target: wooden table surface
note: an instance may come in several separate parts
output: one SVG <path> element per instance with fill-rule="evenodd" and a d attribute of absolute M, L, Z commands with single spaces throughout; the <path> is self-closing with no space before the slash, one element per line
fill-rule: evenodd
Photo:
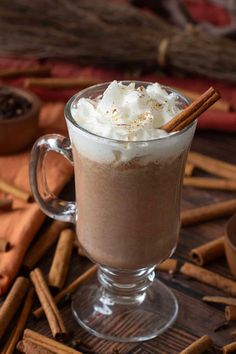
<path fill-rule="evenodd" d="M 222 292 L 193 280 L 186 279 L 180 273 L 173 276 L 159 272 L 158 277 L 162 280 L 174 291 L 179 303 L 179 312 L 177 320 L 174 325 L 163 334 L 153 340 L 141 343 L 123 344 L 115 343 L 102 340 L 91 335 L 79 327 L 72 315 L 69 303 L 61 309 L 62 315 L 69 330 L 73 331 L 75 336 L 80 338 L 94 350 L 94 353 L 103 354 L 115 353 L 124 354 L 143 354 L 147 353 L 170 354 L 178 353 L 193 341 L 204 334 L 210 335 L 215 342 L 217 350 L 223 345 L 231 341 L 230 333 L 234 326 L 215 332 L 214 329 L 224 322 L 224 307 L 219 305 L 212 306 L 201 301 L 202 296 L 207 295 L 224 295 Z M 180 263 L 190 260 L 189 255 L 190 249 L 212 239 L 221 236 L 224 232 L 226 221 L 228 219 L 221 219 L 194 226 L 181 229 L 179 244 L 173 257 L 177 257 Z M 222 133 L 198 131 L 195 136 L 192 146 L 192 150 L 203 153 L 222 160 L 236 164 L 236 140 L 235 135 Z M 182 209 L 191 208 L 210 203 L 225 200 L 236 197 L 236 193 L 194 189 L 189 187 L 185 187 L 183 191 Z M 74 252 L 71 262 L 68 283 L 76 277 L 92 264 L 89 261 L 80 257 Z M 231 277 L 226 265 L 225 259 L 221 259 L 208 264 L 207 268 L 227 277 Z M 37 322 L 31 318 L 28 322 L 28 327 L 44 334 L 50 336 L 50 331 L 46 319 L 42 319 Z M 53 253 L 52 249 L 40 263 L 40 267 L 46 272 L 49 268 Z M 65 189 L 63 194 L 69 198 L 73 197 L 73 183 Z M 197 171 L 195 175 L 207 175 L 200 171 Z"/>

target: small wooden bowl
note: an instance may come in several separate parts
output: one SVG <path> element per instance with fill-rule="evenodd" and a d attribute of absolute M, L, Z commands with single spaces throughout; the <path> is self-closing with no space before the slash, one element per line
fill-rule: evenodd
<path fill-rule="evenodd" d="M 229 220 L 227 224 L 225 238 L 225 250 L 226 254 L 227 262 L 232 274 L 236 277 L 236 214 L 234 214 Z"/>
<path fill-rule="evenodd" d="M 30 92 L 23 89 L 8 86 L 4 86 L 0 88 L 5 91 L 3 93 L 12 93 L 25 98 L 31 103 L 31 108 L 24 114 L 20 116 L 15 117 L 8 119 L 0 119 L 0 155 L 4 155 L 16 153 L 24 149 L 30 145 L 35 139 L 37 135 L 38 130 L 38 126 L 39 114 L 41 106 L 41 102 L 37 96 Z"/>

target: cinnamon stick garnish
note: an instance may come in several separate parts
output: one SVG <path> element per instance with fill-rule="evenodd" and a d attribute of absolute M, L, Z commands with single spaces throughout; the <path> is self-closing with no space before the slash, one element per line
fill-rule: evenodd
<path fill-rule="evenodd" d="M 11 210 L 12 208 L 13 201 L 12 199 L 2 198 L 0 200 L 0 210 L 7 211 Z"/>
<path fill-rule="evenodd" d="M 200 267 L 190 263 L 186 262 L 180 269 L 180 272 L 185 275 L 189 277 L 211 286 L 224 291 L 230 294 L 231 295 L 236 296 L 236 281 L 226 278 L 218 274 Z"/>
<path fill-rule="evenodd" d="M 45 76 L 49 76 L 52 68 L 46 65 L 42 65 L 40 66 L 30 67 L 26 68 L 18 67 L 20 68 L 2 69 L 0 71 L 0 78 L 9 79 L 15 78 L 18 77 L 26 77 Z"/>
<path fill-rule="evenodd" d="M 66 336 L 67 332 L 65 326 L 58 309 L 50 292 L 47 284 L 40 269 L 37 268 L 30 272 L 30 277 L 33 283 L 40 302 L 43 308 L 51 330 L 54 338 L 62 338 Z"/>
<path fill-rule="evenodd" d="M 188 162 L 192 163 L 197 167 L 207 172 L 217 176 L 233 180 L 236 179 L 236 165 L 235 165 L 218 160 L 195 152 L 190 152 L 188 155 Z"/>
<path fill-rule="evenodd" d="M 220 99 L 220 100 L 213 104 L 209 109 L 217 110 L 223 112 L 227 112 L 231 111 L 232 107 L 230 103 L 222 99 Z M 180 88 L 176 88 L 177 90 L 178 91 L 188 97 L 192 101 L 198 98 L 199 97 L 199 93 L 198 93 Z"/>
<path fill-rule="evenodd" d="M 218 100 L 219 100 L 220 96 L 219 92 L 217 91 L 212 87 L 209 88 L 209 89 L 200 96 L 193 102 L 168 122 L 161 127 L 161 129 L 162 129 L 169 133 L 181 130 L 188 126 L 190 124 Z"/>
<path fill-rule="evenodd" d="M 171 259 L 167 259 L 159 265 L 158 265 L 157 269 L 161 271 L 167 272 L 171 274 L 176 272 L 177 270 L 177 266 L 178 262 L 177 259 L 169 258 Z"/>
<path fill-rule="evenodd" d="M 27 354 L 53 354 L 54 352 L 50 350 L 44 348 L 40 345 L 28 340 L 21 340 L 17 345 L 17 350 L 22 353 Z"/>
<path fill-rule="evenodd" d="M 205 335 L 195 341 L 189 346 L 187 348 L 180 352 L 180 354 L 199 354 L 203 353 L 208 350 L 213 346 L 213 342 L 211 338 L 207 335 Z"/>
<path fill-rule="evenodd" d="M 29 286 L 29 280 L 23 277 L 18 277 L 15 281 L 12 287 L 5 300 L 0 308 L 0 339 L 1 339 L 12 319 L 19 307 L 27 291 Z"/>
<path fill-rule="evenodd" d="M 0 238 L 0 252 L 6 252 L 10 249 L 10 245 L 9 241 L 5 240 L 7 239 Z"/>
<path fill-rule="evenodd" d="M 16 197 L 17 198 L 22 200 L 26 202 L 31 202 L 33 201 L 33 197 L 31 193 L 23 190 L 11 184 L 0 178 L 0 189 L 2 192 L 10 194 Z"/>
<path fill-rule="evenodd" d="M 236 191 L 236 179 L 234 180 L 225 179 L 213 178 L 193 177 L 185 177 L 183 182 L 184 186 L 188 186 L 197 188 L 208 189 L 220 190 L 231 191 Z"/>
<path fill-rule="evenodd" d="M 24 340 L 32 341 L 31 342 L 41 346 L 43 348 L 52 351 L 53 353 L 60 354 L 82 354 L 82 353 L 59 342 L 49 338 L 36 332 L 29 329 L 25 329 L 23 337 L 23 341 Z"/>
<path fill-rule="evenodd" d="M 58 89 L 82 89 L 99 83 L 99 80 L 88 79 L 84 78 L 51 78 L 35 79 L 31 78 L 33 79 L 26 79 L 24 82 L 24 87 L 27 88 L 39 88 Z"/>
<path fill-rule="evenodd" d="M 236 212 L 236 199 L 232 199 L 230 200 L 216 203 L 188 210 L 182 211 L 181 214 L 181 218 L 182 226 L 187 226 L 195 224 L 226 216 L 230 216 Z"/>
<path fill-rule="evenodd" d="M 217 303 L 231 306 L 236 306 L 236 299 L 234 298 L 229 297 L 213 296 L 205 296 L 201 299 L 205 302 L 213 303 Z"/>
<path fill-rule="evenodd" d="M 25 299 L 24 305 L 16 325 L 11 334 L 3 349 L 2 350 L 1 354 L 13 354 L 16 346 L 25 328 L 25 325 L 29 316 L 31 308 L 33 304 L 34 292 L 33 288 L 31 288 L 28 293 Z"/>
<path fill-rule="evenodd" d="M 63 298 L 69 294 L 71 294 L 76 291 L 76 290 L 81 283 L 82 283 L 87 279 L 96 273 L 97 269 L 97 267 L 98 266 L 94 265 L 77 278 L 65 288 L 54 297 L 54 300 L 56 304 L 60 303 L 60 302 Z M 36 318 L 40 318 L 43 315 L 44 311 L 43 307 L 40 307 L 34 311 L 33 314 Z"/>
<path fill-rule="evenodd" d="M 222 347 L 222 350 L 223 354 L 235 353 L 236 351 L 236 342 L 235 342 L 228 344 Z"/>
<path fill-rule="evenodd" d="M 226 306 L 225 309 L 225 317 L 227 321 L 235 321 L 236 319 L 236 306 L 228 305 L 230 306 Z"/>
<path fill-rule="evenodd" d="M 195 166 L 191 163 L 187 162 L 185 168 L 185 170 L 184 175 L 188 177 L 192 176 L 193 172 L 195 168 Z"/>
<path fill-rule="evenodd" d="M 49 286 L 56 287 L 54 288 L 61 289 L 64 285 L 69 267 L 70 260 L 72 252 L 74 240 L 76 235 L 74 231 L 70 229 L 66 229 L 61 232 L 56 249 L 48 277 L 48 282 Z"/>
<path fill-rule="evenodd" d="M 224 243 L 224 236 L 214 240 L 206 243 L 200 246 L 195 248 L 190 251 L 190 255 L 192 259 L 196 264 L 201 266 L 209 262 L 221 257 L 225 254 Z"/>
<path fill-rule="evenodd" d="M 59 221 L 53 221 L 46 231 L 45 231 L 30 249 L 27 253 L 24 260 L 24 265 L 31 269 L 35 266 L 50 248 L 57 240 L 61 231 L 66 228 L 68 227 L 68 223 L 63 222 Z"/>

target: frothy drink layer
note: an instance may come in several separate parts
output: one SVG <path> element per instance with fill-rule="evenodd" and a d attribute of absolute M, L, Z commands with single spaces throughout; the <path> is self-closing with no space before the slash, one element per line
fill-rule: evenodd
<path fill-rule="evenodd" d="M 77 232 L 80 244 L 92 260 L 103 265 L 123 269 L 133 269 L 145 267 L 157 264 L 170 255 L 176 245 L 179 231 L 179 220 L 180 196 L 184 167 L 189 146 L 196 126 L 193 126 L 180 134 L 169 134 L 157 128 L 179 112 L 178 97 L 175 93 L 169 94 L 157 84 L 136 88 L 133 83 L 128 86 L 113 81 L 103 94 L 92 98 L 82 98 L 77 102 L 72 103 L 72 115 L 75 120 L 74 124 L 67 120 L 70 137 L 72 142 L 75 170 L 76 198 L 78 202 L 78 211 Z M 85 130 L 76 127 L 76 123 Z"/>

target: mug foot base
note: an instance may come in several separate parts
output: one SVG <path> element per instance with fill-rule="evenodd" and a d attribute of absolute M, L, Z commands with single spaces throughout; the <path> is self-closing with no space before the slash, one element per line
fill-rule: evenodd
<path fill-rule="evenodd" d="M 160 281 L 155 279 L 150 287 L 146 291 L 138 301 L 118 301 L 114 296 L 108 296 L 104 288 L 98 283 L 82 284 L 77 292 L 72 299 L 72 311 L 75 318 L 78 323 L 89 332 L 94 335 L 107 340 L 119 342 L 136 342 L 148 340 L 154 338 L 162 333 L 174 323 L 178 313 L 178 303 L 175 296 L 169 288 Z"/>

